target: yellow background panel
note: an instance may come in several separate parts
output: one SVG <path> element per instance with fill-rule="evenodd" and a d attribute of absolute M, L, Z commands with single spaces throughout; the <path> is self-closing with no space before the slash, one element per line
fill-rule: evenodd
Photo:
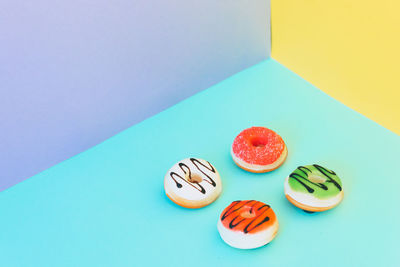
<path fill-rule="evenodd" d="M 312 83 L 325 92 L 343 103 L 400 135 L 400 0 L 382 0 L 378 1 L 364 0 L 271 0 L 272 26 L 272 57 L 291 69 L 305 79 Z"/>

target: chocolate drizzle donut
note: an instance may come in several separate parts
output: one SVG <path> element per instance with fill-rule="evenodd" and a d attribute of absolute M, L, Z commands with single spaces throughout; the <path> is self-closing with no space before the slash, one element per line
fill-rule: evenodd
<path fill-rule="evenodd" d="M 252 231 L 263 224 L 270 220 L 268 216 L 267 212 L 270 206 L 258 201 L 252 200 L 247 201 L 234 201 L 221 216 L 221 221 L 223 222 L 226 220 L 230 221 L 228 225 L 231 230 L 239 226 L 244 226 L 243 231 L 246 234 Z M 248 212 L 250 215 L 247 215 L 248 218 L 242 216 L 240 214 Z"/>
<path fill-rule="evenodd" d="M 219 196 L 222 188 L 220 177 L 214 166 L 209 162 L 205 160 L 194 158 L 187 158 L 175 164 L 167 173 L 164 180 L 164 186 L 168 197 L 173 201 L 179 205 L 190 208 L 198 208 L 209 204 Z"/>
<path fill-rule="evenodd" d="M 315 194 L 322 198 L 331 196 L 336 194 L 342 190 L 341 182 L 339 178 L 334 171 L 329 170 L 317 164 L 306 166 L 300 166 L 294 171 L 289 175 L 289 184 L 292 189 L 300 191 L 306 191 L 311 194 Z M 311 179 L 314 175 L 315 180 Z"/>
<path fill-rule="evenodd" d="M 314 164 L 312 165 L 300 166 L 295 170 L 286 178 L 284 187 L 286 196 L 289 201 L 296 206 L 306 211 L 312 212 L 328 210 L 339 204 L 343 197 L 343 193 L 342 182 L 335 172 L 319 165 Z"/>
<path fill-rule="evenodd" d="M 181 169 L 183 173 L 182 176 L 172 170 L 170 173 L 171 178 L 175 181 L 177 188 L 182 188 L 182 184 L 177 181 L 177 179 L 179 179 L 185 183 L 191 186 L 200 192 L 204 194 L 206 193 L 205 189 L 204 188 L 201 184 L 195 182 L 191 182 L 193 181 L 192 172 L 189 166 L 184 163 L 180 162 L 181 163 L 178 163 L 179 168 Z M 190 158 L 192 165 L 196 167 L 206 178 L 207 179 L 202 179 L 205 181 L 210 184 L 214 187 L 216 187 L 216 183 L 215 182 L 202 168 L 207 170 L 215 174 L 216 172 L 213 166 L 207 161 L 206 161 L 208 165 L 204 164 L 197 159 L 195 158 Z"/>
<path fill-rule="evenodd" d="M 234 201 L 222 212 L 218 224 L 218 229 L 223 240 L 231 246 L 239 248 L 255 248 L 266 244 L 272 240 L 276 234 L 278 229 L 278 223 L 274 212 L 270 206 L 259 201 L 253 200 L 248 200 L 244 201 Z"/>

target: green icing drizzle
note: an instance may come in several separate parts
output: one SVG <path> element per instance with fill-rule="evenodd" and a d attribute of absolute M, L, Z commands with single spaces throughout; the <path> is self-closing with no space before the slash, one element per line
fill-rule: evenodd
<path fill-rule="evenodd" d="M 322 199 L 333 197 L 340 193 L 342 190 L 342 184 L 340 178 L 336 174 L 336 173 L 330 170 L 316 164 L 313 165 L 301 166 L 289 175 L 288 183 L 291 189 L 297 192 L 312 194 L 316 197 Z M 312 175 L 324 180 L 326 181 L 321 183 L 309 181 L 309 178 Z"/>

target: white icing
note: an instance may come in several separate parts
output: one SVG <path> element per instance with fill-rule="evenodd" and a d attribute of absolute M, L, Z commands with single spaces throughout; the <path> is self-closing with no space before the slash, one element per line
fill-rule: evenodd
<path fill-rule="evenodd" d="M 278 230 L 279 226 L 277 219 L 272 226 L 262 231 L 255 233 L 248 233 L 246 234 L 240 231 L 234 231 L 225 227 L 222 223 L 220 219 L 218 221 L 217 227 L 221 237 L 227 244 L 233 247 L 241 249 L 251 249 L 255 248 L 260 247 L 269 243 L 275 236 Z"/>
<path fill-rule="evenodd" d="M 167 194 L 173 197 L 176 196 L 182 199 L 190 201 L 204 201 L 213 198 L 212 201 L 219 195 L 222 189 L 222 185 L 219 174 L 215 167 L 210 164 L 209 162 L 202 159 L 194 158 L 187 158 L 176 163 L 166 174 L 164 181 L 165 190 Z M 198 183 L 191 183 L 188 176 L 189 168 L 193 178 L 195 176 L 201 177 L 202 181 Z M 195 188 L 200 188 L 199 185 L 203 187 L 205 191 L 204 194 Z M 174 174 L 171 177 L 171 173 L 176 173 L 188 182 L 186 182 Z M 173 178 L 183 186 L 179 188 Z M 215 182 L 215 186 L 212 185 L 210 178 Z M 190 159 L 198 160 L 201 164 L 194 161 L 194 162 Z M 182 168 L 178 165 L 183 162 Z M 214 172 L 210 170 L 214 168 Z M 203 163 L 206 167 L 202 166 Z"/>
<path fill-rule="evenodd" d="M 292 190 L 288 182 L 289 178 L 290 177 L 286 177 L 284 184 L 284 193 L 289 196 L 296 201 L 307 206 L 322 208 L 332 207 L 338 204 L 343 198 L 343 189 L 340 193 L 333 197 L 325 199 L 321 199 L 317 198 L 312 194 L 310 194 L 299 192 Z"/>

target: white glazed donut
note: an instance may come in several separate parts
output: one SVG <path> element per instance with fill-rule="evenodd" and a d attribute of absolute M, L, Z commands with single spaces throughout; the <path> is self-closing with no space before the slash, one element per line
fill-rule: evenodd
<path fill-rule="evenodd" d="M 241 249 L 250 249 L 260 247 L 269 243 L 277 234 L 279 226 L 278 221 L 274 212 L 269 205 L 259 201 L 251 200 L 247 200 L 243 201 L 234 201 L 222 212 L 217 225 L 218 230 L 222 239 L 230 246 Z"/>
<path fill-rule="evenodd" d="M 222 190 L 222 185 L 219 173 L 212 164 L 205 160 L 196 158 L 187 158 L 177 163 L 166 173 L 164 181 L 164 186 L 166 194 L 174 203 L 187 208 L 201 208 L 211 203 L 217 199 Z"/>

